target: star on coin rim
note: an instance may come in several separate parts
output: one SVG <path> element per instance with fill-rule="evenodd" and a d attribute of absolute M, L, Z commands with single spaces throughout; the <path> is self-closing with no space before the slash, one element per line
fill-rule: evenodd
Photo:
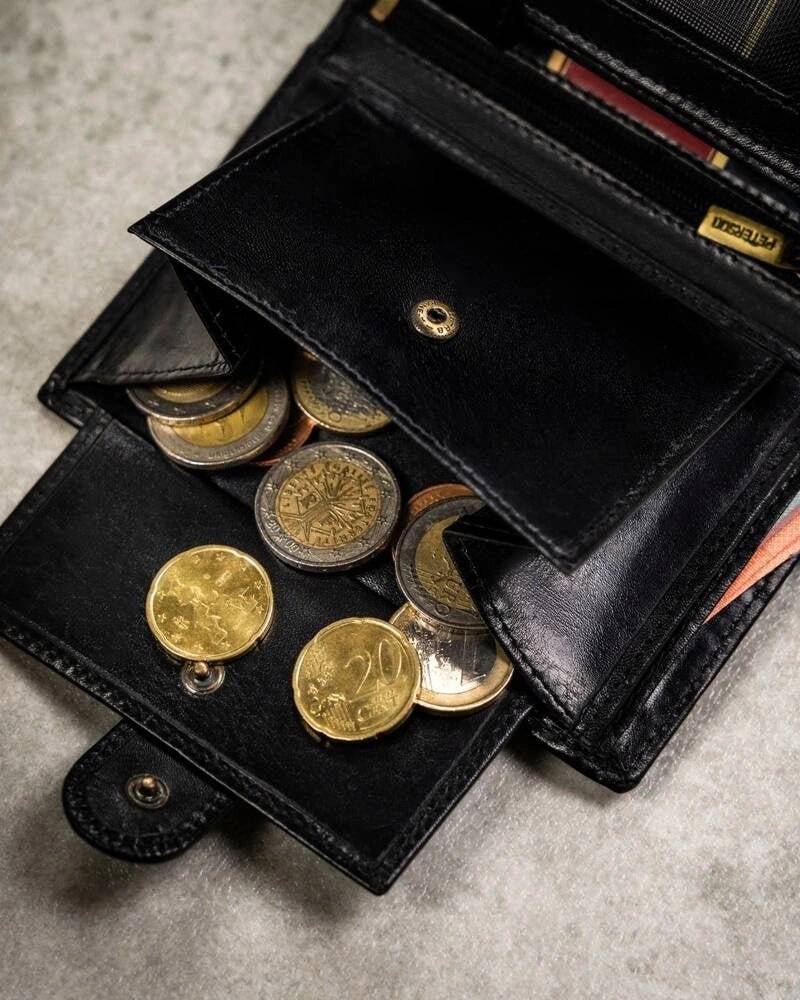
<path fill-rule="evenodd" d="M 163 634 L 155 620 L 154 605 L 160 581 L 174 563 L 193 554 L 204 551 L 223 551 L 243 559 L 259 573 L 265 585 L 265 598 L 267 605 L 264 621 L 256 633 L 244 644 L 236 648 L 233 652 L 217 655 L 203 655 L 202 661 L 211 663 L 216 662 L 228 662 L 239 658 L 252 650 L 269 631 L 274 618 L 275 604 L 271 580 L 265 568 L 255 559 L 247 553 L 232 546 L 216 544 L 206 544 L 181 551 L 164 563 L 156 573 L 152 581 L 145 600 L 145 612 L 148 625 L 155 639 L 164 650 L 184 663 L 199 662 L 186 657 L 185 652 L 168 640 Z"/>
<path fill-rule="evenodd" d="M 422 676 L 420 661 L 416 650 L 403 633 L 388 621 L 370 617 L 350 617 L 335 621 L 322 628 L 301 650 L 296 659 L 292 674 L 292 686 L 295 705 L 304 725 L 312 731 L 311 735 L 318 734 L 337 743 L 356 743 L 369 741 L 393 731 L 407 720 L 417 702 Z M 392 720 L 390 724 L 376 727 L 371 731 L 354 735 L 344 735 L 338 734 L 321 725 L 304 710 L 299 689 L 299 678 L 305 656 L 312 645 L 333 629 L 349 625 L 362 626 L 366 624 L 379 626 L 382 631 L 389 632 L 404 648 L 417 669 L 417 683 L 414 691 L 402 706 L 402 710 Z"/>
<path fill-rule="evenodd" d="M 368 435 L 384 428 L 391 423 L 391 417 L 382 411 L 367 393 L 345 376 L 341 376 L 336 370 L 331 369 L 334 376 L 351 385 L 354 391 L 363 396 L 374 406 L 376 416 L 371 419 L 362 419 L 358 427 L 345 427 L 329 419 L 326 415 L 330 408 L 325 402 L 314 394 L 312 402 L 299 385 L 302 366 L 312 364 L 330 368 L 318 358 L 306 351 L 300 351 L 295 357 L 289 379 L 293 398 L 301 411 L 323 429 L 336 432 L 345 436 Z M 314 404 L 318 401 L 325 407 L 324 411 Z"/>
<path fill-rule="evenodd" d="M 477 642 L 484 641 L 493 642 L 495 647 L 495 661 L 485 680 L 468 691 L 458 694 L 436 692 L 422 684 L 417 698 L 417 704 L 428 711 L 440 714 L 468 714 L 486 707 L 495 701 L 509 684 L 513 673 L 513 666 L 502 648 L 488 631 L 484 634 L 465 630 L 464 635 Z M 418 616 L 427 627 L 435 630 L 437 625 L 420 615 L 410 603 L 406 603 L 391 617 L 390 622 L 402 632 L 402 627 L 398 623 L 408 616 Z M 453 635 L 464 630 L 457 630 L 440 627 L 443 633 Z M 413 646 L 411 639 L 406 636 L 407 640 Z"/>
<path fill-rule="evenodd" d="M 472 506 L 470 510 L 461 512 L 459 516 L 464 516 L 485 505 L 477 496 L 462 496 L 442 499 L 423 510 L 407 524 L 397 541 L 395 552 L 395 573 L 399 588 L 407 600 L 423 618 L 443 627 L 457 630 L 481 632 L 486 630 L 486 624 L 477 612 L 475 614 L 454 609 L 449 619 L 437 614 L 430 606 L 434 599 L 422 585 L 416 583 L 415 555 L 419 539 L 414 542 L 414 550 L 410 555 L 405 551 L 423 519 L 431 519 L 434 513 L 444 507 L 464 504 L 469 501 Z M 441 512 L 442 521 L 453 514 Z"/>
<path fill-rule="evenodd" d="M 369 450 L 355 445 L 337 442 L 318 442 L 300 448 L 270 469 L 259 484 L 255 500 L 255 516 L 259 531 L 267 547 L 284 562 L 296 568 L 314 572 L 338 572 L 352 569 L 366 562 L 387 546 L 394 532 L 401 510 L 401 495 L 399 485 L 389 466 Z M 366 469 L 376 479 L 381 501 L 381 510 L 375 524 L 360 538 L 338 548 L 322 550 L 302 543 L 287 533 L 278 520 L 275 505 L 281 487 L 292 475 L 318 459 L 326 457 L 338 461 L 349 461 Z M 384 526 L 380 522 L 381 513 L 386 517 Z"/>
<path fill-rule="evenodd" d="M 128 387 L 127 393 L 131 401 L 141 412 L 169 426 L 184 426 L 210 422 L 227 415 L 243 404 L 250 396 L 259 384 L 262 367 L 260 363 L 256 368 L 249 370 L 248 375 L 235 375 L 219 380 L 220 390 L 212 396 L 200 401 L 191 403 L 176 403 L 165 400 L 152 391 L 152 387 L 147 384 Z"/>
<path fill-rule="evenodd" d="M 147 418 L 150 432 L 156 445 L 176 464 L 193 469 L 226 469 L 248 462 L 275 443 L 284 429 L 290 413 L 290 396 L 288 386 L 283 376 L 276 373 L 269 376 L 255 388 L 257 392 L 263 383 L 267 391 L 267 404 L 266 411 L 257 425 L 240 438 L 226 444 L 205 447 L 185 441 L 177 434 L 174 428 L 152 417 Z"/>

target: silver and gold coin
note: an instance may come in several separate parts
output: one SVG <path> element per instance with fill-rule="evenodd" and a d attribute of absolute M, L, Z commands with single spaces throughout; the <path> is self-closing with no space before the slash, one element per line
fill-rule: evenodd
<path fill-rule="evenodd" d="M 127 389 L 129 398 L 140 411 L 167 425 L 188 425 L 204 423 L 224 416 L 241 406 L 256 388 L 260 377 L 260 367 L 223 379 L 190 380 L 134 386 Z"/>
<path fill-rule="evenodd" d="M 423 681 L 416 702 L 430 711 L 446 714 L 468 713 L 487 706 L 499 696 L 509 683 L 514 670 L 505 653 L 489 634 L 450 629 L 435 624 L 422 617 L 410 604 L 404 604 L 389 621 L 404 634 L 416 651 L 420 660 Z"/>
<path fill-rule="evenodd" d="M 425 509 L 406 526 L 397 543 L 395 554 L 395 569 L 399 586 L 409 603 L 425 617 L 438 624 L 457 629 L 484 631 L 486 627 L 444 543 L 443 531 L 464 515 L 472 513 L 483 506 L 482 500 L 473 496 L 447 498 Z"/>
<path fill-rule="evenodd" d="M 421 671 L 419 659 L 414 648 L 400 631 L 388 622 L 370 618 L 349 618 L 327 625 L 303 648 L 296 660 L 292 679 L 295 704 L 303 721 L 313 732 L 334 740 L 351 742 L 370 739 L 393 730 L 405 720 L 412 710 L 420 689 Z"/>
<path fill-rule="evenodd" d="M 392 472 L 382 460 L 367 450 L 354 445 L 326 442 L 303 447 L 273 467 L 260 483 L 255 502 L 256 522 L 266 545 L 282 560 L 297 568 L 319 572 L 347 570 L 362 564 L 388 545 L 399 518 L 401 503 L 400 489 Z"/>
<path fill-rule="evenodd" d="M 290 397 L 285 378 L 276 374 L 264 380 L 241 406 L 224 416 L 201 424 L 171 426 L 149 416 L 148 421 L 150 432 L 155 442 L 170 459 L 183 466 L 202 469 L 225 469 L 250 461 L 272 445 L 279 437 L 287 421 L 290 410 Z"/>
<path fill-rule="evenodd" d="M 226 545 L 203 545 L 179 553 L 162 566 L 154 577 L 145 601 L 146 618 L 153 635 L 167 653 L 182 660 L 209 663 L 233 660 L 247 653 L 269 630 L 274 615 L 274 602 L 271 581 L 265 569 L 247 553 Z"/>
<path fill-rule="evenodd" d="M 390 418 L 360 389 L 307 352 L 299 352 L 296 356 L 291 376 L 291 387 L 296 402 L 303 412 L 323 428 L 345 434 L 366 434 L 379 430 L 390 423 Z"/>

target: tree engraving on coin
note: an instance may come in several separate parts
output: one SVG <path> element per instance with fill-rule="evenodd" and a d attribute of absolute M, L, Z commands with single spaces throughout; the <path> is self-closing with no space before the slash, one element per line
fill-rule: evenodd
<path fill-rule="evenodd" d="M 410 604 L 405 604 L 390 620 L 409 640 L 418 653 L 422 672 L 422 684 L 417 700 L 420 705 L 434 712 L 448 713 L 467 713 L 486 706 L 499 696 L 511 679 L 513 669 L 505 653 L 489 634 L 445 628 L 423 618 Z"/>
<path fill-rule="evenodd" d="M 156 639 L 168 653 L 183 660 L 213 662 L 235 659 L 250 650 L 268 631 L 273 617 L 274 603 L 270 578 L 263 567 L 249 555 L 229 546 L 205 545 L 186 550 L 173 557 L 156 574 L 146 598 L 146 615 L 149 626 Z"/>
<path fill-rule="evenodd" d="M 228 468 L 249 461 L 276 441 L 285 426 L 289 414 L 290 402 L 288 388 L 282 376 L 273 374 L 263 382 L 241 406 L 224 416 L 201 424 L 170 426 L 152 417 L 148 418 L 149 429 L 156 444 L 176 463 L 193 468 Z"/>
<path fill-rule="evenodd" d="M 295 567 L 318 571 L 344 570 L 361 564 L 387 545 L 396 525 L 400 510 L 400 491 L 394 476 L 387 466 L 371 452 L 357 446 L 326 442 L 302 448 L 278 464 L 266 475 L 257 492 L 255 508 L 257 524 L 267 546 L 279 557 Z"/>
<path fill-rule="evenodd" d="M 144 413 L 166 424 L 175 426 L 198 424 L 221 418 L 241 406 L 256 388 L 260 374 L 260 365 L 228 378 L 222 379 L 190 380 L 134 386 L 128 389 L 129 399 Z"/>
<path fill-rule="evenodd" d="M 417 611 L 432 621 L 451 628 L 481 631 L 486 627 L 478 612 L 444 543 L 443 531 L 461 517 L 477 510 L 483 505 L 481 499 L 474 497 L 455 497 L 441 501 L 425 509 L 406 527 L 397 543 L 395 564 L 398 583 L 404 595 Z"/>
<path fill-rule="evenodd" d="M 370 397 L 348 380 L 306 352 L 299 352 L 296 358 L 291 377 L 292 392 L 297 403 L 303 411 L 320 426 L 344 434 L 365 434 L 381 429 L 390 423 L 390 417 L 380 410 Z"/>
<path fill-rule="evenodd" d="M 293 674 L 293 692 L 296 706 L 304 722 L 314 731 L 335 740 L 348 741 L 366 740 L 390 731 L 402 723 L 411 711 L 420 688 L 421 674 L 419 659 L 414 649 L 401 632 L 388 622 L 367 618 L 349 618 L 331 624 L 323 629 L 306 645 L 297 658 Z"/>

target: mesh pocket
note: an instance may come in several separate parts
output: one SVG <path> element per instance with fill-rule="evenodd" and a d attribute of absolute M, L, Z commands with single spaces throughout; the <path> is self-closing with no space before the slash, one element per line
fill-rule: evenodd
<path fill-rule="evenodd" d="M 800 95 L 800 0 L 706 0 L 702 5 L 693 0 L 647 0 L 650 6 L 664 13 L 669 20 L 679 22 L 721 50 L 764 82 L 787 96 Z"/>

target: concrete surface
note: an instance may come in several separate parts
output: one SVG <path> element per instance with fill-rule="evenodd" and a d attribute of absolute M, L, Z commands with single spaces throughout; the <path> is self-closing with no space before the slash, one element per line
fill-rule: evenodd
<path fill-rule="evenodd" d="M 0 829 L 0 996 L 9 1000 L 120 998 L 448 998 L 784 998 L 800 996 L 798 757 L 800 576 L 788 584 L 638 791 L 619 798 L 522 742 L 500 756 L 388 895 L 376 900 L 270 825 L 239 817 L 179 860 L 160 867 L 136 867 L 106 859 L 75 837 L 61 815 L 60 783 L 70 764 L 111 725 L 112 714 L 5 643 L 0 649 L 3 715 L 0 730 L 3 799 Z M 144 255 L 143 248 L 124 228 L 214 164 L 334 8 L 325 0 L 0 0 L 0 175 L 2 186 L 0 400 L 3 434 L 0 516 L 5 516 L 71 437 L 70 428 L 35 403 L 35 391 L 50 369 Z"/>

